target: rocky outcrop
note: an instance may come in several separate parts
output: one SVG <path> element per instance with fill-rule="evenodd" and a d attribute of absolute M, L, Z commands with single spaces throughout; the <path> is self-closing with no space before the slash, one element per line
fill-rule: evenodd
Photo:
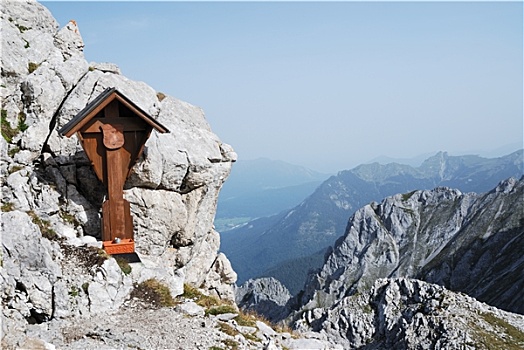
<path fill-rule="evenodd" d="M 369 289 L 378 278 L 395 277 L 422 278 L 440 283 L 449 288 L 467 293 L 481 300 L 510 311 L 522 313 L 522 305 L 516 301 L 523 297 L 524 277 L 524 261 L 521 252 L 524 247 L 524 212 L 523 207 L 524 177 L 520 181 L 510 178 L 483 196 L 472 193 L 465 194 L 449 188 L 439 188 L 429 191 L 417 191 L 386 198 L 380 204 L 372 203 L 357 211 L 350 220 L 345 236 L 339 239 L 319 272 L 311 276 L 301 300 L 304 309 L 329 308 L 343 298 Z"/>
<path fill-rule="evenodd" d="M 397 279 L 379 279 L 375 281 L 369 292 L 342 298 L 330 308 L 316 308 L 305 311 L 301 319 L 296 323 L 296 327 L 303 331 L 318 331 L 323 339 L 340 345 L 347 349 L 496 349 L 518 349 L 524 346 L 524 316 L 505 312 L 482 303 L 464 294 L 451 292 L 440 286 L 416 280 L 401 278 Z"/>
<path fill-rule="evenodd" d="M 14 310 L 18 310 L 22 316 L 28 319 L 35 319 L 31 322 L 49 320 L 54 314 L 53 294 L 57 281 L 63 277 L 62 270 L 56 261 L 61 257 L 62 253 L 57 243 L 43 238 L 38 226 L 34 224 L 26 213 L 16 211 L 1 214 L 2 226 L 3 263 L 0 278 L 2 287 L 2 299 L 8 302 L 7 307 Z"/>
<path fill-rule="evenodd" d="M 212 226 L 218 194 L 236 158 L 235 152 L 212 132 L 201 109 L 172 97 L 160 94 L 144 83 L 127 79 L 114 64 L 87 63 L 83 54 L 84 44 L 77 25 L 73 20 L 61 29 L 45 7 L 33 1 L 9 1 L 0 10 L 2 50 L 1 67 L 2 137 L 0 143 L 2 202 L 2 285 L 3 311 L 6 322 L 2 323 L 8 344 L 21 344 L 17 336 L 22 336 L 28 323 L 46 322 L 51 319 L 115 311 L 121 306 L 134 284 L 149 278 L 156 278 L 169 286 L 173 295 L 181 294 L 184 282 L 224 299 L 233 300 L 236 275 L 225 255 L 218 253 L 221 238 Z M 96 177 L 76 137 L 64 138 L 56 132 L 107 87 L 114 87 L 173 132 L 162 135 L 152 134 L 126 185 L 125 197 L 131 204 L 131 211 L 134 221 L 136 248 L 142 259 L 142 263 L 128 275 L 124 274 L 113 258 L 105 259 L 99 255 L 100 210 L 106 190 Z"/>
<path fill-rule="evenodd" d="M 460 291 L 489 304 L 508 311 L 524 314 L 524 305 L 518 301 L 524 298 L 524 256 L 520 253 L 524 248 L 524 177 L 520 181 L 512 179 L 502 182 L 492 191 L 478 198 L 471 210 L 470 218 L 454 237 L 453 242 L 440 251 L 422 268 L 417 277 L 426 281 L 442 285 L 451 290 Z"/>
<path fill-rule="evenodd" d="M 291 297 L 289 291 L 276 279 L 270 277 L 268 278 L 261 278 L 247 281 L 239 287 L 235 291 L 237 305 L 244 310 L 253 311 L 265 317 L 271 321 L 278 321 L 290 314 L 286 306 Z"/>

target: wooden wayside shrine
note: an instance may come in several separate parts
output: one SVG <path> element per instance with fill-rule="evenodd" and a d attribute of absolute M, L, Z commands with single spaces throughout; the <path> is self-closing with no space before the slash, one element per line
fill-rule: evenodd
<path fill-rule="evenodd" d="M 109 254 L 117 254 L 134 253 L 135 249 L 133 233 L 133 225 L 129 203 L 123 197 L 123 188 L 131 169 L 143 152 L 144 146 L 153 129 L 161 133 L 166 133 L 170 131 L 155 120 L 121 93 L 114 88 L 107 88 L 72 119 L 58 131 L 62 136 L 71 137 L 75 132 L 79 139 L 85 152 L 89 159 L 98 178 L 105 186 L 107 190 L 107 197 L 102 206 L 102 238 L 104 250 Z"/>

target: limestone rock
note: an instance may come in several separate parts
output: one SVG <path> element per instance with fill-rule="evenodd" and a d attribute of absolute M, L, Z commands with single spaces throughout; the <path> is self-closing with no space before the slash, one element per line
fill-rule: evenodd
<path fill-rule="evenodd" d="M 519 252 L 524 245 L 521 238 L 523 214 L 522 205 L 524 180 L 508 179 L 492 191 L 482 195 L 472 193 L 464 194 L 457 190 L 441 187 L 430 191 L 416 191 L 386 198 L 380 204 L 372 203 L 357 211 L 350 220 L 345 235 L 338 240 L 319 272 L 311 276 L 302 300 L 304 308 L 329 307 L 342 298 L 371 287 L 377 278 L 406 276 L 434 281 L 516 312 L 523 312 L 514 302 L 522 297 L 523 278 L 516 276 L 509 282 L 500 274 L 492 271 L 516 271 L 524 268 L 524 262 Z M 502 291 L 498 287 L 501 283 L 507 285 L 509 289 Z M 505 254 L 495 255 L 490 252 L 502 250 Z"/>
<path fill-rule="evenodd" d="M 123 275 L 120 268 L 114 259 L 108 259 L 96 270 L 94 281 L 89 284 L 87 292 L 90 303 L 90 310 L 92 314 L 104 313 L 111 310 L 116 310 L 122 305 L 132 288 L 132 282 L 130 277 Z"/>
<path fill-rule="evenodd" d="M 90 69 L 94 69 L 99 70 L 105 73 L 121 74 L 120 68 L 116 65 L 116 64 L 108 62 L 99 63 L 95 62 L 91 62 L 89 65 Z"/>
<path fill-rule="evenodd" d="M 177 309 L 181 311 L 181 312 L 190 316 L 204 316 L 205 312 L 205 309 L 193 302 L 188 302 L 177 306 Z"/>
<path fill-rule="evenodd" d="M 54 261 L 62 255 L 56 243 L 42 237 L 39 227 L 35 225 L 27 214 L 19 211 L 1 213 L 2 228 L 3 262 L 3 267 L 0 271 L 3 280 L 2 287 L 2 300 L 8 300 L 8 304 L 14 309 L 19 310 L 24 317 L 29 318 L 33 317 L 41 321 L 50 319 L 53 314 L 53 285 L 62 275 L 61 267 Z M 18 298 L 24 298 L 23 303 L 17 303 Z"/>
<path fill-rule="evenodd" d="M 506 344 L 520 344 L 524 330 L 524 316 L 500 311 L 463 294 L 451 292 L 440 286 L 416 280 L 401 279 L 378 279 L 369 291 L 362 294 L 343 298 L 330 308 L 307 310 L 296 325 L 299 330 L 317 330 L 329 340 L 346 348 L 356 348 L 433 349 L 476 349 L 486 345 L 486 339 L 493 343 Z M 500 328 L 496 325 L 505 324 Z"/>
<path fill-rule="evenodd" d="M 77 24 L 74 20 L 70 20 L 66 26 L 58 31 L 54 38 L 54 43 L 57 48 L 61 50 L 65 59 L 67 59 L 75 55 L 82 54 L 84 46 L 83 40 L 80 34 Z"/>
<path fill-rule="evenodd" d="M 203 308 L 190 301 L 180 301 L 176 308 L 149 309 L 132 302 L 127 303 L 126 307 L 110 313 L 93 317 L 82 315 L 60 319 L 54 319 L 44 325 L 33 325 L 28 327 L 27 336 L 19 338 L 18 344 L 45 344 L 49 347 L 53 346 L 57 349 L 119 349 L 124 343 L 126 347 L 161 349 L 173 348 L 173 344 L 182 349 L 209 349 L 214 347 L 221 348 L 232 346 L 239 350 L 272 349 L 303 349 L 304 347 L 314 349 L 339 349 L 341 348 L 311 333 L 304 336 L 300 334 L 279 333 L 263 322 L 258 322 L 256 327 L 239 326 L 234 319 L 228 319 L 235 314 L 224 314 L 216 316 L 205 315 Z M 15 332 L 6 336 L 10 339 L 20 333 Z"/>
<path fill-rule="evenodd" d="M 2 83 L 1 92 L 2 115 L 13 130 L 13 137 L 0 140 L 2 202 L 3 268 L 0 273 L 3 301 L 2 314 L 8 320 L 2 324 L 5 346 L 19 347 L 38 338 L 39 329 L 27 322 L 61 323 L 75 317 L 105 314 L 118 311 L 127 300 L 134 285 L 149 278 L 154 278 L 167 285 L 173 295 L 182 294 L 184 282 L 204 288 L 206 293 L 230 300 L 234 299 L 233 287 L 237 277 L 225 255 L 219 254 L 220 236 L 212 227 L 218 194 L 236 158 L 235 152 L 212 132 L 201 109 L 171 97 L 160 98 L 155 90 L 145 83 L 133 81 L 123 76 L 115 63 L 88 64 L 83 55 L 84 44 L 78 27 L 73 20 L 60 29 L 48 10 L 36 1 L 10 1 L 0 9 Z M 143 260 L 142 264 L 135 265 L 129 275 L 124 274 L 114 259 L 107 259 L 99 252 L 100 208 L 107 192 L 96 176 L 77 138 L 64 138 L 56 132 L 107 87 L 114 87 L 173 132 L 165 135 L 152 134 L 126 185 L 125 196 L 130 203 L 134 223 L 136 248 Z"/>
<path fill-rule="evenodd" d="M 284 342 L 287 349 L 298 350 L 306 349 L 315 350 L 324 350 L 344 349 L 338 344 L 330 343 L 316 339 L 300 338 L 302 339 L 290 339 Z"/>
<path fill-rule="evenodd" d="M 274 278 L 261 278 L 247 281 L 235 290 L 236 301 L 239 307 L 245 310 L 251 310 L 265 316 L 271 321 L 278 321 L 285 317 L 289 311 L 286 306 L 291 296 L 287 288 Z"/>

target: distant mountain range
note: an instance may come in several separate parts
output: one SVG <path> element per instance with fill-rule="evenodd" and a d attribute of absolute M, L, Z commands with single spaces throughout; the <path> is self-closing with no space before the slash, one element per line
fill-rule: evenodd
<path fill-rule="evenodd" d="M 493 188 L 502 180 L 511 177 L 521 178 L 523 171 L 523 151 L 519 150 L 503 157 L 495 158 L 485 158 L 477 156 L 451 156 L 444 152 L 440 152 L 426 160 L 418 167 L 394 163 L 384 165 L 377 163 L 361 165 L 353 169 L 342 171 L 326 180 L 306 199 L 294 208 L 270 217 L 260 218 L 240 227 L 222 233 L 221 249 L 228 257 L 238 275 L 238 284 L 255 277 L 276 277 L 294 294 L 302 288 L 309 268 L 319 268 L 323 260 L 322 250 L 332 245 L 344 233 L 349 217 L 358 209 L 373 201 L 380 201 L 386 196 L 418 190 L 431 189 L 440 186 L 456 188 L 463 192 L 485 192 Z"/>
<path fill-rule="evenodd" d="M 237 161 L 234 165 L 231 172 L 220 193 L 215 221 L 217 231 L 222 232 L 257 218 L 274 215 L 283 210 L 291 208 L 297 205 L 313 192 L 330 175 L 316 172 L 301 166 L 291 164 L 281 161 L 272 160 L 265 158 L 260 158 L 253 160 Z"/>

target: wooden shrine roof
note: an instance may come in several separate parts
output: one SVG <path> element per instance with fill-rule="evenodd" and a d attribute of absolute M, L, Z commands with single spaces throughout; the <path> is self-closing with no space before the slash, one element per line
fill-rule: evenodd
<path fill-rule="evenodd" d="M 104 91 L 92 101 L 73 118 L 58 131 L 63 136 L 69 137 L 79 130 L 93 118 L 111 102 L 116 99 L 152 127 L 161 133 L 169 133 L 169 130 L 160 123 L 154 119 L 120 92 L 114 88 L 108 88 Z"/>

